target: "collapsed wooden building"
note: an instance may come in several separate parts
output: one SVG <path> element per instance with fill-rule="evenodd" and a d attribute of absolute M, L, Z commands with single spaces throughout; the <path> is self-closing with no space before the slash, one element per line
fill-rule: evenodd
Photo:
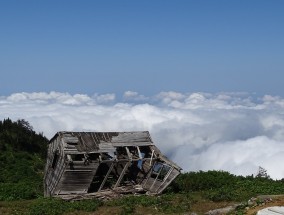
<path fill-rule="evenodd" d="M 160 151 L 154 144 L 148 131 L 140 132 L 58 132 L 49 142 L 48 152 L 44 180 L 44 196 L 56 196 L 64 199 L 80 197 L 84 198 L 99 197 L 107 194 L 120 194 L 129 192 L 134 193 L 140 193 L 159 194 L 180 174 L 181 168 L 166 157 Z"/>

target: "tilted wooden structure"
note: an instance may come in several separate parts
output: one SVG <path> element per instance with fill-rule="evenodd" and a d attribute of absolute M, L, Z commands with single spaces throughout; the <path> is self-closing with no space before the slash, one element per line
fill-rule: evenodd
<path fill-rule="evenodd" d="M 49 143 L 47 160 L 45 169 L 44 184 L 44 191 L 45 196 L 57 196 L 62 198 L 81 196 L 81 197 L 100 196 L 107 192 L 113 193 L 138 192 L 146 192 L 150 194 L 159 194 L 180 174 L 181 168 L 164 156 L 160 151 L 153 143 L 148 131 L 140 132 L 59 132 L 51 139 Z"/>

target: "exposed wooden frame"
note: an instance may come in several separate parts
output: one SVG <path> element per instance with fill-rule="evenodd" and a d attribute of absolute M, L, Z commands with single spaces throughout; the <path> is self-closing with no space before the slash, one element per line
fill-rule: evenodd
<path fill-rule="evenodd" d="M 115 188 L 117 188 L 119 185 L 125 174 L 125 173 L 129 166 L 131 162 L 127 162 L 124 167 L 114 187 Z"/>
<path fill-rule="evenodd" d="M 99 193 L 102 189 L 104 185 L 107 180 L 109 175 L 113 169 L 114 165 L 114 163 L 113 161 L 105 177 L 104 178 L 104 179 L 101 184 L 98 190 Z"/>
<path fill-rule="evenodd" d="M 142 189 L 144 192 L 148 192 L 152 194 L 158 194 L 162 192 L 180 172 L 181 168 L 165 157 L 153 143 L 149 133 L 144 131 L 142 132 L 57 132 L 55 136 L 50 140 L 44 178 L 44 188 L 45 196 L 57 196 L 62 198 L 73 195 L 80 196 L 97 196 L 101 193 L 113 191 L 115 193 L 125 192 L 125 189 L 135 193 Z M 53 154 L 57 150 L 59 150 L 59 156 L 54 169 L 50 168 L 52 164 Z M 161 163 L 161 169 L 151 178 L 155 166 L 157 162 Z M 159 177 L 165 166 L 171 167 L 165 175 L 163 174 L 162 181 Z M 67 156 L 72 156 L 73 160 L 71 168 L 69 166 Z M 73 139 L 78 139 L 78 143 L 74 144 L 68 144 Z M 110 180 L 111 174 L 115 174 L 116 181 Z M 86 153 L 88 156 L 88 166 L 84 161 Z M 101 169 L 102 165 L 107 165 L 109 169 Z M 95 187 L 90 187 L 93 182 Z M 141 156 L 143 152 L 146 156 Z M 106 183 L 111 185 L 106 187 Z M 142 170 L 146 172 L 139 172 Z"/>

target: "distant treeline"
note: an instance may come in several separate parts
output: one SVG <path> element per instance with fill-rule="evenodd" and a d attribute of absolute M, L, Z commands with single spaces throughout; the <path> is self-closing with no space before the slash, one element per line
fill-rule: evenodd
<path fill-rule="evenodd" d="M 15 151 L 13 152 L 25 151 L 33 154 L 35 153 L 40 154 L 43 159 L 46 155 L 48 138 L 44 137 L 42 133 L 37 134 L 33 129 L 33 128 L 25 119 L 20 119 L 14 122 L 10 118 L 0 121 L 0 152 L 7 151 Z"/>
<path fill-rule="evenodd" d="M 274 180 L 270 178 L 268 174 L 259 174 L 256 176 L 237 176 L 225 171 L 217 171 L 213 170 L 209 171 L 190 172 L 179 175 L 177 179 L 171 184 L 167 191 L 167 192 L 178 193 L 188 193 L 201 192 L 204 198 L 209 199 L 213 201 L 242 201 L 247 199 L 253 196 L 262 195 L 269 195 L 284 194 L 284 179 L 278 180 Z"/>
<path fill-rule="evenodd" d="M 48 139 L 41 134 L 37 134 L 29 123 L 23 119 L 13 122 L 10 118 L 0 121 L 0 200 L 30 199 L 42 195 L 43 189 L 43 171 L 47 149 Z"/>

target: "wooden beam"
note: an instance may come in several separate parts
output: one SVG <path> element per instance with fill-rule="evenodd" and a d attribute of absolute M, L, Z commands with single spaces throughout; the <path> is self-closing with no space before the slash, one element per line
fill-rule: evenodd
<path fill-rule="evenodd" d="M 146 181 L 145 181 L 143 186 L 141 187 L 144 187 L 147 183 L 149 179 L 150 178 L 153 171 L 153 167 L 155 166 L 156 160 L 155 162 L 152 166 L 150 165 L 149 165 L 151 169 L 149 170 Z"/>
<path fill-rule="evenodd" d="M 168 185 L 172 183 L 172 181 L 180 174 L 176 174 L 168 183 Z M 162 191 L 163 193 L 163 190 L 168 186 L 164 186 L 158 193 L 159 195 Z"/>
<path fill-rule="evenodd" d="M 151 159 L 150 162 L 150 167 L 152 165 L 152 161 L 154 154 L 154 150 L 152 149 Z"/>
<path fill-rule="evenodd" d="M 103 181 L 101 185 L 98 190 L 98 192 L 100 192 L 104 185 L 106 181 L 114 166 L 114 162 L 113 161 Z"/>
<path fill-rule="evenodd" d="M 153 187 L 157 180 L 159 175 L 160 175 L 161 172 L 164 167 L 164 166 L 163 164 L 159 171 L 153 183 L 149 189 L 151 192 L 152 187 Z"/>
<path fill-rule="evenodd" d="M 136 146 L 138 153 L 140 161 L 141 160 L 143 159 L 139 146 Z"/>
<path fill-rule="evenodd" d="M 127 162 L 124 167 L 114 187 L 115 188 L 117 188 L 118 187 L 120 183 L 123 178 L 123 176 L 124 176 L 127 169 L 128 169 L 129 165 L 131 162 Z"/>
<path fill-rule="evenodd" d="M 79 137 L 81 140 L 82 145 L 86 148 L 87 148 L 87 146 L 81 134 L 81 131 L 79 134 Z"/>
<path fill-rule="evenodd" d="M 172 172 L 174 168 L 175 167 L 171 167 L 171 168 L 168 172 L 166 176 L 164 177 L 163 181 L 160 185 L 156 190 L 156 193 L 160 188 L 165 182 L 169 176 Z"/>
<path fill-rule="evenodd" d="M 131 161 L 132 159 L 132 154 L 130 152 L 128 147 L 125 147 L 127 154 L 128 157 Z"/>

